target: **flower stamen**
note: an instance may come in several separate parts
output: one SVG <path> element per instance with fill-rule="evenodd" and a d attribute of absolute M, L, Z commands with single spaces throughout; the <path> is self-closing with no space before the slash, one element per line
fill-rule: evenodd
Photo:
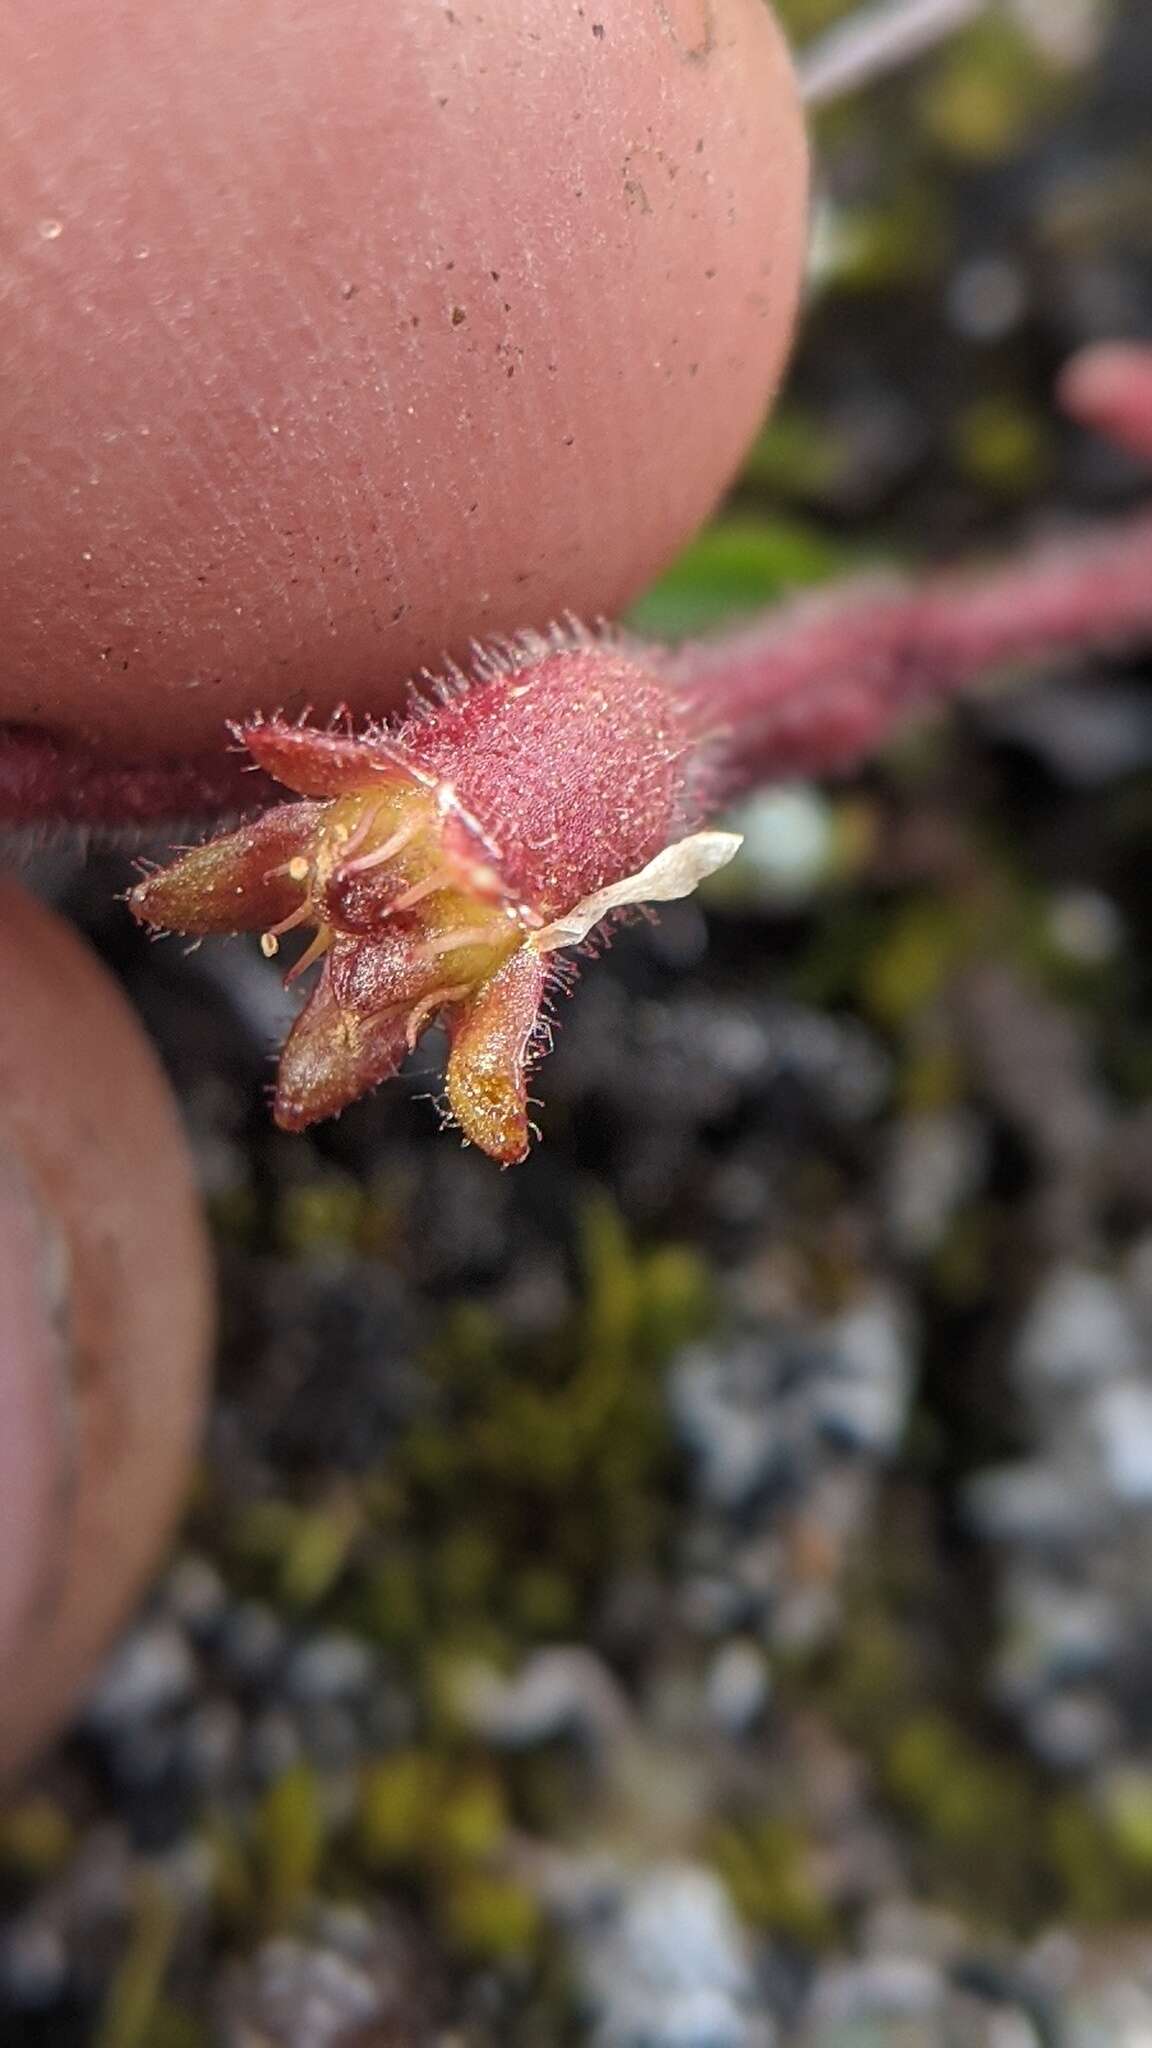
<path fill-rule="evenodd" d="M 468 983 L 452 987 L 448 986 L 435 989 L 415 1004 L 409 1014 L 406 1029 L 408 1049 L 413 1050 L 424 1031 L 438 1012 L 449 1005 L 462 1001 L 472 993 L 472 984 Z"/>
<path fill-rule="evenodd" d="M 284 976 L 285 986 L 291 985 L 326 953 L 331 942 L 331 930 L 326 926 L 321 926 L 305 951 Z M 293 920 L 300 923 L 305 920 Z"/>
<path fill-rule="evenodd" d="M 314 919 L 315 913 L 310 898 L 306 898 L 292 913 L 277 923 L 267 928 L 265 935 L 277 939 L 289 932 Z"/>
<path fill-rule="evenodd" d="M 447 879 L 440 873 L 434 873 L 415 883 L 391 900 L 387 907 L 388 914 L 394 914 L 408 910 L 429 896 L 448 887 Z"/>
<path fill-rule="evenodd" d="M 417 956 L 423 959 L 436 960 L 448 954 L 479 946 L 507 948 L 512 935 L 507 929 L 500 930 L 490 925 L 467 927 L 424 941 L 417 950 Z"/>
<path fill-rule="evenodd" d="M 389 862 L 408 846 L 421 830 L 423 821 L 414 818 L 399 828 L 379 847 L 369 853 L 350 860 L 346 858 L 341 861 L 339 871 L 340 878 L 367 873 Z M 367 828 L 366 822 L 361 831 L 366 832 Z"/>

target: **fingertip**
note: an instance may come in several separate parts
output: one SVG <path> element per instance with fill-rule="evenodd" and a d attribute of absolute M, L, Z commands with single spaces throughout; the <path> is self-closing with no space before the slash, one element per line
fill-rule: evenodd
<path fill-rule="evenodd" d="M 0 1518 L 0 1771 L 11 1770 L 46 1740 L 67 1710 L 149 1570 L 182 1499 L 200 1424 L 210 1329 L 210 1267 L 186 1144 L 155 1057 L 115 985 L 68 927 L 10 883 L 0 884 L 0 965 L 5 993 L 0 1025 Z"/>
<path fill-rule="evenodd" d="M 7 175 L 13 288 L 0 314 L 0 342 L 13 368 L 0 402 L 0 455 L 21 474 L 21 492 L 0 557 L 5 639 L 0 715 L 130 757 L 195 753 L 221 744 L 223 719 L 263 705 L 389 711 L 424 662 L 564 612 L 617 615 L 697 529 L 733 476 L 774 392 L 796 320 L 806 241 L 807 154 L 802 109 L 785 41 L 765 0 L 616 0 L 599 11 L 524 0 L 450 9 L 412 0 L 331 0 L 325 5 L 70 0 L 66 7 L 17 11 L 0 86 L 0 157 Z"/>
<path fill-rule="evenodd" d="M 53 1531 L 67 1510 L 70 1470 L 64 1403 L 65 1380 L 60 1309 L 67 1267 L 65 1249 L 42 1208 L 17 1153 L 0 1141 L 0 1429 L 0 1673 L 14 1670 L 21 1638 L 34 1627 L 37 1611 L 48 1596 L 59 1554 Z"/>

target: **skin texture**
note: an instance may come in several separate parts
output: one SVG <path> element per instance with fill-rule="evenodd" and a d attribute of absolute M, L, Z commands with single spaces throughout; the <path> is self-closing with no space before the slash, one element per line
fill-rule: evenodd
<path fill-rule="evenodd" d="M 0 313 L 0 453 L 13 484 L 0 525 L 5 715 L 132 751 L 213 745 L 226 715 L 336 704 L 384 709 L 418 665 L 488 633 L 621 608 L 698 526 L 735 470 L 774 389 L 794 319 L 804 230 L 805 143 L 788 58 L 762 0 L 355 0 L 210 0 L 157 7 L 148 0 L 6 0 L 0 126 L 7 135 Z"/>
<path fill-rule="evenodd" d="M 0 1770 L 46 1736 L 137 1588 L 177 1510 L 197 1432 L 209 1335 L 207 1251 L 182 1133 L 157 1063 L 121 995 L 69 929 L 8 884 L 0 887 L 6 1000 L 0 1008 L 0 1299 L 4 1428 L 0 1433 L 0 1624 L 5 1640 Z M 83 1075 L 83 1087 L 60 1086 L 68 1074 Z"/>
<path fill-rule="evenodd" d="M 734 470 L 774 388 L 793 325 L 803 263 L 806 164 L 799 103 L 780 39 L 761 0 L 236 0 L 0 0 L 0 455 L 8 482 L 0 510 L 0 727 L 22 724 L 154 764 L 221 743 L 224 717 L 340 700 L 387 710 L 413 668 L 481 633 L 545 622 L 559 609 L 611 614 L 690 536 Z M 201 1398 L 209 1284 L 184 1149 L 152 1057 L 105 977 L 55 923 L 9 888 L 0 898 L 0 1767 L 10 1768 L 48 1736 L 141 1582 L 177 1507 Z"/>

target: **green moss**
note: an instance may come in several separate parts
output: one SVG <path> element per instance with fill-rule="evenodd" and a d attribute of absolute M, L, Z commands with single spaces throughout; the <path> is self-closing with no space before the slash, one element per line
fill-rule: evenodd
<path fill-rule="evenodd" d="M 344 1571 L 361 1528 L 362 1514 L 358 1497 L 351 1491 L 342 1491 L 323 1505 L 303 1507 L 281 1497 L 253 1503 L 231 1523 L 228 1542 L 238 1560 L 259 1572 L 258 1582 L 275 1598 L 294 1608 L 308 1609 L 322 1602 Z"/>
<path fill-rule="evenodd" d="M 794 1001 L 820 1007 L 847 1001 L 855 995 L 863 973 L 886 928 L 866 899 L 854 904 L 852 916 L 844 916 L 840 903 L 833 898 L 821 916 L 819 912 L 809 941 L 786 976 L 786 991 Z"/>
<path fill-rule="evenodd" d="M 854 884 L 871 868 L 876 856 L 879 840 L 879 821 L 875 805 L 867 796 L 855 794 L 831 796 L 825 793 L 830 825 L 830 841 L 827 880 L 841 884 Z"/>
<path fill-rule="evenodd" d="M 801 1830 L 777 1818 L 763 1818 L 749 1825 L 722 1829 L 711 1841 L 711 1858 L 726 1884 L 738 1911 L 750 1925 L 809 1947 L 826 1947 L 836 1936 L 835 1918 L 818 1890 L 811 1871 L 812 1844 Z"/>
<path fill-rule="evenodd" d="M 857 208 L 836 218 L 837 243 L 831 269 L 831 280 L 840 291 L 881 294 L 939 270 L 946 251 L 946 229 L 937 192 L 923 178 L 913 178 L 887 196 L 884 205 Z"/>
<path fill-rule="evenodd" d="M 822 1712 L 871 1765 L 877 1786 L 904 1831 L 906 1852 L 924 1894 L 997 1933 L 1027 1932 L 1056 1918 L 1102 1925 L 1147 1917 L 1152 1911 L 1152 1797 L 1144 1774 L 1114 1781 L 1111 1799 L 1098 1809 L 1077 1793 L 1055 1793 L 1050 1783 L 998 1733 L 984 1741 L 971 1732 L 961 1701 L 953 1712 L 941 1699 L 940 1673 L 924 1667 L 922 1603 L 932 1581 L 919 1586 L 898 1558 L 908 1547 L 907 1531 L 891 1544 L 898 1561 L 886 1564 L 883 1541 L 875 1554 L 884 1576 L 856 1593 L 843 1639 L 832 1657 L 778 1669 L 782 1695 L 805 1712 Z M 733 1884 L 745 1886 L 746 1910 L 755 1911 L 747 1849 L 734 1863 Z M 897 1617 L 906 1607 L 911 1618 L 905 1628 Z"/>
<path fill-rule="evenodd" d="M 285 1771 L 267 1788 L 255 1812 L 252 1834 L 253 1863 L 257 1877 L 257 1894 L 263 1914 L 269 1924 L 278 1925 L 293 1919 L 317 1885 L 327 1832 L 320 1784 L 312 1768 L 303 1762 Z"/>
<path fill-rule="evenodd" d="M 379 1760 L 362 1775 L 355 1830 L 357 1852 L 371 1867 L 423 1869 L 445 1864 L 454 1867 L 491 1860 L 503 1848 L 509 1824 L 502 1782 L 495 1767 L 459 1763 L 438 1751 L 413 1749 Z"/>
<path fill-rule="evenodd" d="M 578 1630 L 604 1573 L 653 1554 L 669 1507 L 659 1481 L 672 1455 L 661 1392 L 662 1360 L 689 1335 L 705 1327 L 712 1313 L 712 1286 L 702 1260 L 679 1246 L 635 1247 L 610 1203 L 594 1199 L 581 1218 L 582 1299 L 545 1346 L 510 1346 L 488 1309 L 471 1305 L 452 1313 L 428 1366 L 434 1400 L 395 1446 L 390 1497 L 376 1520 L 389 1555 L 366 1560 L 373 1625 L 386 1641 L 423 1645 L 426 1669 L 441 1658 L 448 1643 L 511 1645 Z"/>
<path fill-rule="evenodd" d="M 504 1365 L 504 1339 L 497 1317 L 487 1305 L 477 1301 L 465 1300 L 453 1304 L 445 1319 L 442 1342 L 444 1353 L 452 1361 L 452 1377 L 458 1381 L 470 1371 L 475 1374 L 487 1375 Z"/>
<path fill-rule="evenodd" d="M 1026 1789 L 1018 1773 L 989 1759 L 963 1735 L 958 1725 L 942 1713 L 924 1712 L 903 1723 L 890 1744 L 885 1761 L 885 1781 L 891 1795 L 913 1816 L 930 1840 L 948 1850 L 984 1852 L 999 1830 L 1020 1831 L 1026 1820 Z"/>
<path fill-rule="evenodd" d="M 534 1640 L 568 1636 L 575 1631 L 577 1624 L 577 1603 L 574 1588 L 564 1575 L 550 1565 L 527 1567 L 516 1573 L 509 1589 L 509 1610 L 513 1627 L 518 1634 Z"/>
<path fill-rule="evenodd" d="M 1124 1862 L 1134 1875 L 1152 1877 L 1152 1774 L 1137 1767 L 1114 1773 L 1108 1784 L 1102 1805 L 1101 1824 Z"/>
<path fill-rule="evenodd" d="M 963 1094 L 965 1077 L 963 1065 L 956 1047 L 948 1037 L 938 1036 L 932 1042 L 915 1045 L 902 1067 L 899 1079 L 899 1099 L 901 1108 L 908 1114 L 932 1112 L 952 1107 Z"/>
<path fill-rule="evenodd" d="M 161 1999 L 154 2009 L 142 2039 L 141 2048 L 212 2048 L 207 2024 L 184 2007 Z"/>
<path fill-rule="evenodd" d="M 435 1839 L 438 1852 L 449 1862 L 456 1865 L 487 1861 L 502 1848 L 507 1832 L 508 1820 L 503 1789 L 496 1771 L 478 1769 L 445 1785 L 435 1816 Z"/>
<path fill-rule="evenodd" d="M 750 450 L 742 473 L 743 481 L 791 497 L 810 498 L 823 496 L 837 481 L 843 469 L 843 452 L 838 437 L 815 412 L 794 402 L 785 402 L 777 409 Z"/>
<path fill-rule="evenodd" d="M 323 1509 L 302 1513 L 297 1519 L 280 1561 L 280 1591 L 284 1602 L 302 1610 L 317 1605 L 327 1596 L 346 1568 L 353 1547 L 360 1532 L 360 1516 L 353 1497 L 346 1494 Z"/>
<path fill-rule="evenodd" d="M 986 1299 L 991 1285 L 998 1253 L 1011 1225 L 999 1206 L 988 1201 L 962 1209 L 953 1220 L 931 1260 L 931 1278 L 940 1300 L 951 1307 L 962 1309 L 976 1305 Z"/>
<path fill-rule="evenodd" d="M 705 531 L 632 609 L 629 621 L 639 632 L 672 639 L 707 630 L 738 613 L 754 611 L 778 598 L 828 580 L 847 564 L 847 553 L 815 531 L 794 520 L 730 516 Z"/>
<path fill-rule="evenodd" d="M 257 1882 L 250 1850 L 247 1821 L 233 1811 L 216 1807 L 206 1817 L 202 1832 L 212 1860 L 214 1906 L 222 1922 L 231 1929 L 249 1930 L 257 1917 Z"/>
<path fill-rule="evenodd" d="M 1114 1816 L 1101 1815 L 1075 1796 L 1053 1799 L 1042 1816 L 1041 1829 L 1046 1858 L 1059 1890 L 1062 1909 L 1072 1919 L 1099 1926 L 1147 1918 L 1152 1909 L 1152 1867 L 1147 1860 L 1148 1840 L 1129 1836 L 1124 1820 L 1117 1831 Z"/>
<path fill-rule="evenodd" d="M 519 1959 L 534 1952 L 541 1938 L 543 1927 L 541 1910 L 531 1891 L 513 1879 L 492 1873 L 472 1871 L 456 1875 L 445 1888 L 440 1900 L 439 1922 L 444 1936 L 452 1945 L 478 1961 L 503 1962 Z"/>
<path fill-rule="evenodd" d="M 1007 393 L 983 396 L 961 410 L 953 424 L 951 436 L 954 457 L 963 475 L 999 496 L 1027 496 L 1042 486 L 1051 461 L 1051 441 L 1041 417 Z"/>
<path fill-rule="evenodd" d="M 584 1208 L 580 1229 L 585 1285 L 583 1336 L 586 1349 L 622 1358 L 626 1353 L 637 1328 L 641 1300 L 642 1268 L 634 1254 L 618 1211 L 608 1199 L 601 1197 L 592 1199 Z"/>
<path fill-rule="evenodd" d="M 820 33 L 842 20 L 853 11 L 858 0 L 777 0 L 777 11 L 790 35 L 801 42 Z"/>
<path fill-rule="evenodd" d="M 862 977 L 861 994 L 869 1014 L 891 1029 L 902 1025 L 939 995 L 967 948 L 969 935 L 962 920 L 952 913 L 947 903 L 913 900 L 892 921 L 885 935 L 867 960 Z"/>
<path fill-rule="evenodd" d="M 875 1755 L 890 1734 L 896 1705 L 908 1697 L 913 1685 L 913 1665 L 907 1644 L 891 1616 L 871 1603 L 866 1611 L 855 1611 L 833 1658 L 809 1678 L 802 1667 L 790 1675 L 793 1691 L 801 1700 L 813 1693 L 835 1724 L 850 1740 L 860 1743 L 866 1751 Z"/>
<path fill-rule="evenodd" d="M 214 1236 L 224 1245 L 249 1248 L 256 1243 L 262 1218 L 260 1204 L 254 1190 L 245 1184 L 210 1194 L 206 1203 L 209 1224 Z"/>
<path fill-rule="evenodd" d="M 308 1257 L 319 1252 L 348 1251 L 355 1248 L 365 1219 L 366 1201 L 363 1189 L 347 1175 L 330 1174 L 284 1189 L 277 1205 L 275 1227 L 280 1248 L 289 1255 Z"/>
<path fill-rule="evenodd" d="M 1023 140 L 1039 115 L 1049 112 L 1059 98 L 1060 78 L 1042 59 L 1035 45 L 1005 12 L 997 11 L 982 15 L 961 35 L 956 37 L 938 58 L 919 95 L 920 118 L 927 134 L 950 153 L 964 160 L 991 161 L 1004 156 Z"/>
<path fill-rule="evenodd" d="M 167 1889 L 155 1880 L 146 1877 L 137 1883 L 133 1916 L 126 1949 L 111 1981 L 94 2042 L 94 2048 L 147 2048 L 178 1928 L 176 1903 Z"/>
<path fill-rule="evenodd" d="M 441 1612 L 450 1615 L 484 1611 L 488 1606 L 502 1563 L 499 1546 L 494 1536 L 481 1528 L 459 1525 L 449 1529 L 438 1544 L 429 1562 L 434 1598 Z"/>
<path fill-rule="evenodd" d="M 72 1852 L 75 1836 L 72 1823 L 60 1806 L 45 1794 L 32 1794 L 16 1802 L 0 1814 L 0 1868 L 22 1878 L 45 1879 L 61 1868 Z"/>
<path fill-rule="evenodd" d="M 406 1751 L 371 1765 L 362 1776 L 356 1816 L 356 1845 L 361 1856 L 373 1869 L 416 1865 L 422 1860 L 432 1839 L 435 1809 L 441 1783 L 439 1760 L 428 1752 Z"/>
<path fill-rule="evenodd" d="M 658 1359 L 701 1333 L 713 1322 L 717 1311 L 716 1289 L 712 1274 L 698 1252 L 681 1245 L 660 1245 L 647 1254 L 641 1269 L 637 1335 L 647 1354 Z"/>
<path fill-rule="evenodd" d="M 494 1961 L 520 1957 L 534 1949 L 542 1932 L 541 1912 L 533 1896 L 507 1869 L 511 1827 L 502 1776 L 494 1765 L 454 1758 L 445 1751 L 430 1748 L 410 1751 L 378 1761 L 363 1774 L 354 1831 L 354 1851 L 371 1873 L 386 1873 L 417 1888 L 445 1940 L 473 1958 Z"/>
<path fill-rule="evenodd" d="M 418 1643 L 425 1630 L 426 1609 L 417 1561 L 405 1554 L 379 1556 L 368 1567 L 361 1596 L 357 1603 L 357 1618 L 361 1626 L 386 1648 L 407 1649 Z"/>

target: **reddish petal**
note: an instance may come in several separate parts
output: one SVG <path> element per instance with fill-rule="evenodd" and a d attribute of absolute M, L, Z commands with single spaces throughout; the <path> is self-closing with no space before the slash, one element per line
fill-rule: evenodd
<path fill-rule="evenodd" d="M 459 1005 L 451 1019 L 452 1048 L 447 1071 L 447 1089 L 452 1110 L 465 1136 L 490 1156 L 507 1165 L 525 1157 L 529 1140 L 526 1093 L 528 1047 L 539 1016 L 547 971 L 545 960 L 529 945 L 521 946 L 467 1001 Z"/>
<path fill-rule="evenodd" d="M 333 943 L 329 971 L 336 1000 L 344 1010 L 364 1019 L 386 1008 L 404 1005 L 409 1008 L 445 982 L 444 965 L 434 956 L 422 957 L 423 928 L 398 922 L 383 938 L 371 940 L 341 935 Z"/>
<path fill-rule="evenodd" d="M 233 833 L 186 852 L 167 867 L 147 877 L 130 891 L 128 901 L 133 914 L 145 924 L 197 936 L 266 928 L 290 916 L 302 900 L 302 883 L 284 871 L 289 860 L 306 854 L 322 814 L 320 805 L 302 802 L 281 804 Z"/>
<path fill-rule="evenodd" d="M 397 1072 L 407 1054 L 407 1011 L 385 1011 L 369 1017 L 343 1008 L 334 991 L 331 961 L 327 959 L 317 985 L 295 1022 L 281 1056 L 274 1107 L 275 1121 L 284 1129 L 294 1132 L 336 1113 Z"/>
<path fill-rule="evenodd" d="M 234 725 L 231 729 L 259 766 L 286 786 L 307 797 L 326 798 L 367 790 L 379 778 L 425 783 L 426 779 L 413 767 L 402 750 L 383 737 L 310 728 L 275 719 Z"/>

